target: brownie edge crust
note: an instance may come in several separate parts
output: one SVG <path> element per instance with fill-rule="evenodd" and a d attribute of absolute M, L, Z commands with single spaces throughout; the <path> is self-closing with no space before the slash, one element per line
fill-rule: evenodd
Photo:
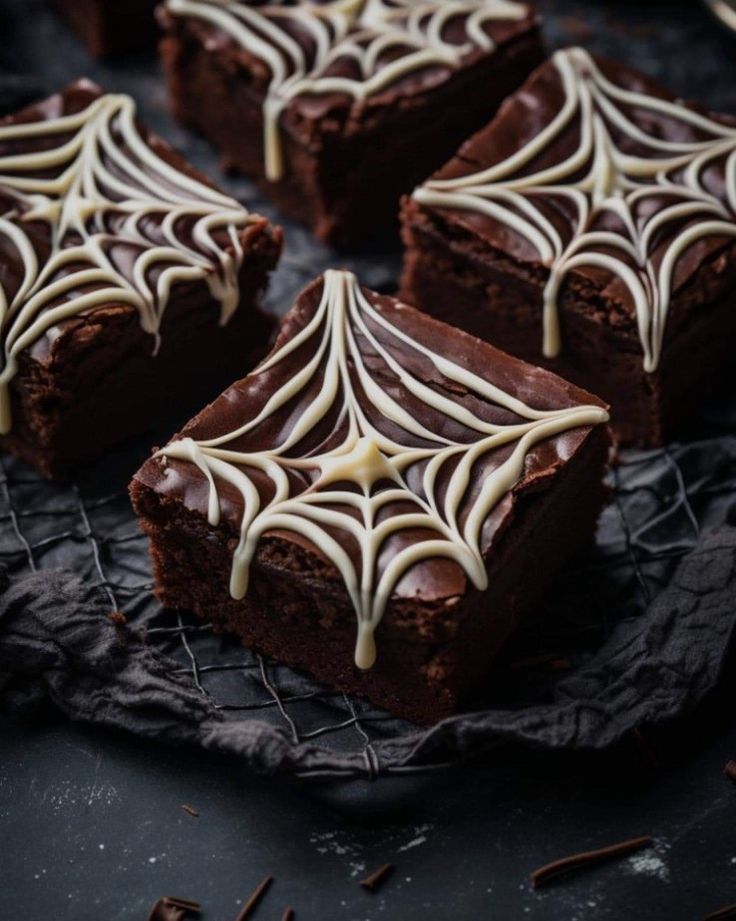
<path fill-rule="evenodd" d="M 344 249 L 385 242 L 385 234 L 396 234 L 399 198 L 450 156 L 461 141 L 487 121 L 507 94 L 517 88 L 543 57 L 538 17 L 531 5 L 480 0 L 431 2 L 419 5 L 400 0 L 377 0 L 353 5 L 274 2 L 257 6 L 233 0 L 220 4 L 207 0 L 166 0 L 158 10 L 164 33 L 161 52 L 173 113 L 182 123 L 202 133 L 221 154 L 226 167 L 252 176 L 283 213 L 309 226 L 318 239 Z"/>
<path fill-rule="evenodd" d="M 360 696 L 412 722 L 430 724 L 452 713 L 482 688 L 494 657 L 523 616 L 542 599 L 559 567 L 590 538 L 605 498 L 603 479 L 611 446 L 604 405 L 553 375 L 531 367 L 389 298 L 358 288 L 349 273 L 330 272 L 306 289 L 285 319 L 273 353 L 250 375 L 230 388 L 139 470 L 131 485 L 132 500 L 151 547 L 156 593 L 166 606 L 189 610 L 279 662 L 305 670 L 325 685 Z M 347 375 L 335 390 L 330 365 L 334 360 Z M 369 547 L 374 525 L 382 535 L 373 555 Z M 376 414 L 388 394 L 387 415 Z M 243 566 L 253 534 L 252 557 Z"/>
<path fill-rule="evenodd" d="M 250 368 L 265 352 L 274 321 L 260 309 L 260 297 L 281 252 L 282 231 L 220 191 L 135 118 L 135 104 L 128 96 L 108 94 L 82 79 L 54 96 L 0 121 L 0 294 L 7 307 L 0 318 L 0 444 L 52 479 L 68 475 L 74 468 L 103 454 L 112 445 L 146 431 L 163 418 L 181 419 Z"/>
<path fill-rule="evenodd" d="M 455 157 L 404 200 L 402 219 L 406 250 L 401 296 L 442 320 L 451 304 L 455 324 L 526 360 L 547 367 L 611 402 L 613 427 L 622 442 L 656 446 L 687 429 L 708 397 L 732 375 L 731 344 L 736 333 L 736 188 L 736 118 L 711 112 L 680 100 L 637 71 L 591 55 L 582 48 L 556 51 L 501 108 L 496 118 L 462 145 Z"/>

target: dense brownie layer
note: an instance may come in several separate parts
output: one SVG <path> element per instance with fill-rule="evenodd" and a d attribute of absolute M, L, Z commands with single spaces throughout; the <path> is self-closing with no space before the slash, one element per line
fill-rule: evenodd
<path fill-rule="evenodd" d="M 95 57 L 115 56 L 144 48 L 153 47 L 159 30 L 153 13 L 158 0 L 51 0 L 52 5 L 69 23 Z"/>
<path fill-rule="evenodd" d="M 736 320 L 729 306 L 736 292 L 736 183 L 726 164 L 736 149 L 736 121 L 687 107 L 637 73 L 571 48 L 541 67 L 489 125 L 462 146 L 456 157 L 403 203 L 403 235 L 407 249 L 401 296 L 428 311 L 531 361 L 540 362 L 611 401 L 614 425 L 623 441 L 655 445 L 690 421 L 696 406 L 722 381 Z"/>
<path fill-rule="evenodd" d="M 429 725 L 472 703 L 488 684 L 494 657 L 527 613 L 542 604 L 558 569 L 589 541 L 605 497 L 601 477 L 608 448 L 607 440 L 598 433 L 557 479 L 553 490 L 519 500 L 513 525 L 501 541 L 494 567 L 489 569 L 492 590 L 442 602 L 411 602 L 390 607 L 377 632 L 379 654 L 374 668 L 360 671 L 351 660 L 355 639 L 355 613 L 345 593 L 338 591 L 334 582 L 319 577 L 320 558 L 302 559 L 286 541 L 267 541 L 253 573 L 247 599 L 235 602 L 227 592 L 236 534 L 225 530 L 213 533 L 205 518 L 146 486 L 140 478 L 132 485 L 132 496 L 143 528 L 149 537 L 158 598 L 169 608 L 191 611 L 211 623 L 216 631 L 236 634 L 247 645 L 280 662 L 307 671 L 321 683 L 355 695 L 414 723 Z M 443 635 L 434 637 L 433 621 L 443 622 Z"/>
<path fill-rule="evenodd" d="M 133 121 L 133 106 L 126 97 L 104 96 L 99 89 L 84 81 L 0 123 L 0 219 L 0 286 L 9 306 L 0 325 L 4 362 L 0 379 L 3 433 L 0 444 L 34 465 L 46 476 L 64 476 L 77 464 L 100 455 L 111 445 L 215 394 L 234 377 L 241 376 L 268 341 L 273 322 L 258 308 L 260 295 L 281 251 L 281 232 L 215 189 L 163 142 Z M 35 133 L 37 122 L 49 130 Z"/>
<path fill-rule="evenodd" d="M 206 136 L 222 152 L 225 165 L 254 176 L 283 212 L 309 225 L 320 239 L 344 247 L 378 241 L 395 226 L 399 197 L 446 159 L 467 135 L 481 126 L 542 58 L 536 16 L 524 5 L 481 24 L 488 43 L 482 47 L 466 33 L 467 4 L 447 19 L 440 31 L 448 44 L 441 50 L 446 59 L 451 48 L 452 62 L 419 62 L 385 83 L 369 88 L 394 63 L 417 53 L 416 36 L 407 41 L 409 11 L 400 4 L 369 3 L 352 26 L 344 26 L 345 13 L 330 11 L 320 19 L 331 62 L 321 60 L 299 18 L 307 4 L 275 5 L 244 15 L 242 3 L 230 3 L 211 20 L 212 3 L 181 3 L 175 0 L 163 6 L 161 17 L 167 35 L 161 49 L 175 115 Z M 303 91 L 280 95 L 274 70 L 261 55 L 264 51 L 244 40 L 265 38 L 261 17 L 303 44 L 304 63 L 269 37 L 270 50 L 291 78 L 302 74 Z M 365 51 L 387 35 L 407 43 L 393 46 L 390 56 L 381 55 L 362 72 L 347 48 L 351 42 Z M 422 54 L 432 50 L 427 37 L 431 20 L 448 12 L 438 3 L 418 21 Z M 349 80 L 346 91 L 332 91 L 322 76 Z M 264 113 L 276 106 L 279 113 L 270 130 L 264 130 Z M 494 4 L 476 0 L 472 10 L 494 9 Z M 373 14 L 381 8 L 378 22 Z"/>
<path fill-rule="evenodd" d="M 274 351 L 262 366 L 208 407 L 136 475 L 130 491 L 142 525 L 150 537 L 158 595 L 166 605 L 189 609 L 277 659 L 303 668 L 325 683 L 364 696 L 400 715 L 425 724 L 448 714 L 482 683 L 493 657 L 521 618 L 541 597 L 559 566 L 590 537 L 604 499 L 602 480 L 611 441 L 600 402 L 551 374 L 529 366 L 391 299 L 358 288 L 349 273 L 330 272 L 307 289 L 284 321 Z M 361 636 L 378 627 L 376 664 L 361 659 Z M 351 598 L 348 587 L 355 579 L 365 592 Z M 375 615 L 375 603 L 386 596 L 385 616 Z M 247 567 L 242 566 L 247 546 L 254 550 Z M 359 624 L 355 664 L 356 610 Z M 374 526 L 382 535 L 374 546 Z"/>
<path fill-rule="evenodd" d="M 402 297 L 443 321 L 452 323 L 514 355 L 547 368 L 610 402 L 612 426 L 621 442 L 646 446 L 662 444 L 668 437 L 685 432 L 709 394 L 713 394 L 731 373 L 731 344 L 736 333 L 736 247 L 730 247 L 703 263 L 692 283 L 677 294 L 658 370 L 650 374 L 643 369 L 641 346 L 634 323 L 613 324 L 601 317 L 611 305 L 572 275 L 559 299 L 562 352 L 553 359 L 541 354 L 544 278 L 528 266 L 513 262 L 498 252 L 482 254 L 472 236 L 410 199 L 404 205 L 404 237 L 407 244 L 402 281 Z"/>
<path fill-rule="evenodd" d="M 136 312 L 118 305 L 94 311 L 83 318 L 55 342 L 49 354 L 39 360 L 28 352 L 22 356 L 18 375 L 11 386 L 13 429 L 0 439 L 0 448 L 12 452 L 51 479 L 66 478 L 80 465 L 103 455 L 110 447 L 152 428 L 156 423 L 184 418 L 205 401 L 215 398 L 233 379 L 237 379 L 261 357 L 274 327 L 273 319 L 259 309 L 260 296 L 278 256 L 278 246 L 265 221 L 248 229 L 241 239 L 249 255 L 248 267 L 240 272 L 241 307 L 226 327 L 220 326 L 218 310 L 205 284 L 190 285 L 170 304 L 162 326 L 162 347 L 154 354 L 150 336 L 143 332 Z"/>

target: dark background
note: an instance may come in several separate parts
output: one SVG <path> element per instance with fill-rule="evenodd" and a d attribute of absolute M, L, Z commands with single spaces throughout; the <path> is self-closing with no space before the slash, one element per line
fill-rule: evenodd
<path fill-rule="evenodd" d="M 563 758 L 518 751 L 499 752 L 492 766 L 462 768 L 428 777 L 315 786 L 255 778 L 239 765 L 189 751 L 173 750 L 55 721 L 23 729 L 0 722 L 0 904 L 1 921 L 145 921 L 150 903 L 163 894 L 199 899 L 206 908 L 205 921 L 233 921 L 239 903 L 267 873 L 277 880 L 255 917 L 278 919 L 285 904 L 294 905 L 299 919 L 362 921 L 432 918 L 587 921 L 591 919 L 699 919 L 726 902 L 736 902 L 736 791 L 721 773 L 726 759 L 736 755 L 736 718 L 730 718 L 734 690 L 726 689 L 691 719 L 648 741 L 657 762 L 634 746 L 596 757 Z M 717 27 L 697 1 L 540 0 L 550 45 L 581 43 L 658 75 L 676 91 L 736 114 L 736 40 Z M 142 115 L 198 165 L 217 178 L 216 160 L 205 144 L 171 123 L 165 113 L 165 96 L 152 55 L 105 67 L 91 63 L 75 40 L 37 0 L 0 0 L 0 64 L 37 79 L 41 90 L 51 91 L 84 72 L 109 89 L 130 92 L 139 102 Z M 655 848 L 535 893 L 528 872 L 550 859 L 644 833 L 655 836 Z M 287 254 L 271 295 L 282 307 L 303 280 L 303 266 Z M 356 881 L 387 860 L 398 868 L 379 894 L 365 893 Z M 328 251 L 312 246 L 314 272 L 332 260 Z M 227 181 L 227 190 L 251 200 L 247 183 Z M 386 260 L 387 282 L 395 274 L 396 261 Z M 199 810 L 198 819 L 185 814 L 182 802 Z M 304 239 L 291 237 L 299 253 Z"/>

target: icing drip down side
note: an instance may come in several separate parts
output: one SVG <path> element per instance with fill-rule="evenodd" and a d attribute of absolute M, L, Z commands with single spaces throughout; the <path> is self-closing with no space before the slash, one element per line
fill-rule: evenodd
<path fill-rule="evenodd" d="M 524 476 L 528 453 L 541 442 L 576 428 L 606 423 L 608 414 L 600 407 L 580 405 L 554 410 L 538 410 L 409 336 L 372 303 L 351 272 L 330 270 L 325 274 L 319 303 L 296 334 L 285 341 L 251 376 L 255 387 L 260 376 L 283 371 L 262 409 L 235 430 L 208 440 L 181 438 L 159 452 L 168 476 L 167 458 L 195 464 L 208 484 L 208 521 L 214 527 L 221 522 L 223 487 L 242 496 L 239 540 L 233 556 L 230 595 L 239 600 L 247 594 L 250 568 L 263 535 L 290 532 L 319 548 L 340 575 L 357 614 L 356 665 L 366 670 L 375 662 L 374 632 L 401 579 L 415 566 L 435 557 L 455 561 L 478 590 L 487 587 L 487 575 L 481 548 L 483 527 L 493 510 Z M 510 423 L 491 422 L 473 409 L 490 403 Z M 434 387 L 411 366 L 422 361 L 443 384 Z M 397 353 L 411 356 L 408 361 L 397 361 Z"/>
<path fill-rule="evenodd" d="M 563 91 L 563 103 L 556 115 L 532 140 L 509 157 L 487 169 L 453 178 L 429 180 L 414 192 L 414 199 L 427 206 L 475 213 L 489 217 L 526 241 L 550 272 L 543 298 L 544 356 L 556 357 L 561 349 L 558 302 L 561 288 L 569 272 L 581 267 L 602 270 L 621 280 L 633 304 L 647 373 L 658 368 L 679 260 L 690 247 L 707 238 L 736 239 L 736 129 L 696 112 L 679 103 L 624 88 L 608 79 L 586 50 L 575 48 L 557 52 L 552 59 Z M 554 163 L 537 168 L 535 161 L 568 132 L 576 132 L 577 147 Z M 655 129 L 661 117 L 682 128 L 678 134 L 698 140 L 663 139 Z M 556 203 L 558 213 L 573 215 L 570 237 L 561 232 L 551 215 Z"/>
<path fill-rule="evenodd" d="M 142 328 L 154 338 L 154 348 L 158 347 L 160 324 L 173 287 L 181 282 L 204 280 L 221 306 L 221 322 L 225 325 L 239 304 L 238 274 L 243 256 L 238 232 L 253 219 L 239 203 L 174 168 L 150 149 L 136 127 L 134 101 L 123 95 L 99 95 L 92 85 L 77 84 L 91 101 L 81 111 L 52 118 L 0 125 L 0 247 L 18 271 L 0 286 L 0 338 L 4 360 L 0 375 L 0 434 L 11 429 L 9 386 L 18 369 L 18 355 L 45 335 L 53 337 L 60 323 L 107 305 L 130 305 L 138 311 Z"/>
<path fill-rule="evenodd" d="M 166 0 L 166 8 L 173 16 L 194 17 L 227 34 L 236 44 L 264 62 L 272 74 L 263 107 L 264 123 L 265 176 L 274 182 L 282 177 L 284 168 L 278 122 L 285 107 L 296 97 L 311 94 L 343 93 L 362 103 L 407 76 L 438 65 L 455 71 L 474 52 L 490 53 L 495 46 L 485 27 L 496 20 L 521 20 L 529 15 L 529 7 L 512 0 L 349 0 L 330 0 L 326 2 L 268 3 L 258 6 L 234 0 Z M 462 40 L 449 40 L 449 26 L 462 21 Z M 294 37 L 300 33 L 308 38 L 303 42 Z"/>

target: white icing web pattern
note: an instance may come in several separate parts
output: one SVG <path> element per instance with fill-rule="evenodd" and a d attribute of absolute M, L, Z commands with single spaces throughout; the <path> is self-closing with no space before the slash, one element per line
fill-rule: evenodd
<path fill-rule="evenodd" d="M 368 669 L 375 660 L 374 632 L 401 578 L 413 566 L 428 558 L 443 557 L 457 562 L 478 589 L 487 587 L 487 575 L 480 545 L 483 526 L 491 512 L 523 476 L 528 453 L 538 442 L 575 428 L 603 423 L 609 417 L 600 407 L 579 405 L 554 411 L 535 410 L 489 382 L 409 337 L 370 303 L 351 272 L 327 271 L 320 302 L 309 322 L 253 372 L 261 375 L 310 346 L 309 357 L 275 390 L 259 414 L 235 431 L 203 442 L 185 438 L 169 444 L 159 455 L 195 463 L 209 483 L 208 521 L 215 527 L 221 519 L 217 481 L 227 482 L 241 493 L 244 508 L 239 542 L 234 552 L 230 591 L 236 600 L 247 593 L 250 566 L 262 535 L 273 530 L 292 532 L 318 546 L 340 573 L 358 616 L 358 634 L 355 658 L 357 666 Z M 235 440 L 258 432 L 304 393 L 315 393 L 273 448 L 248 452 L 230 447 Z M 495 424 L 485 420 L 451 395 L 460 388 L 479 400 L 499 406 L 520 419 L 514 424 Z M 448 386 L 433 388 L 397 361 L 392 350 L 399 347 L 431 365 Z M 324 420 L 333 420 L 338 444 L 328 450 L 299 451 Z M 411 410 L 413 401 L 439 421 L 431 432 Z M 399 400 L 390 394 L 397 382 L 406 398 Z M 390 545 L 393 535 L 406 537 L 398 550 Z M 349 538 L 359 552 L 351 556 L 344 547 Z M 462 441 L 438 433 L 462 431 Z M 262 493 L 256 485 L 270 480 L 270 489 Z M 359 338 L 374 358 L 368 362 Z M 380 429 L 376 420 L 388 420 Z"/>
<path fill-rule="evenodd" d="M 505 160 L 485 170 L 456 178 L 430 180 L 413 193 L 417 201 L 431 206 L 473 211 L 490 216 L 529 242 L 550 273 L 544 296 L 544 356 L 555 357 L 561 350 L 558 310 L 559 291 L 569 271 L 582 267 L 604 270 L 621 279 L 634 304 L 647 373 L 657 370 L 678 264 L 687 249 L 706 239 L 736 237 L 736 129 L 661 98 L 626 90 L 607 79 L 586 50 L 575 48 L 556 53 L 553 58 L 564 93 L 564 103 L 558 113 L 532 141 Z M 580 125 L 577 148 L 556 164 L 535 171 L 533 161 L 576 123 Z M 641 126 L 649 114 L 655 127 L 659 117 L 675 121 L 691 139 L 696 131 L 699 140 L 667 141 Z M 572 213 L 572 232 L 569 239 L 559 232 L 543 203 L 556 200 L 564 213 Z M 639 124 L 628 112 L 637 109 Z"/>
<path fill-rule="evenodd" d="M 227 322 L 239 303 L 238 274 L 243 255 L 238 233 L 252 218 L 238 202 L 182 173 L 156 155 L 142 139 L 135 125 L 135 105 L 128 96 L 104 95 L 94 99 L 78 113 L 45 120 L 0 126 L 0 246 L 19 267 L 19 277 L 0 286 L 0 334 L 5 361 L 0 372 L 0 433 L 9 432 L 12 423 L 8 387 L 18 368 L 18 355 L 45 334 L 51 336 L 60 322 L 104 305 L 125 303 L 138 309 L 142 328 L 154 337 L 157 349 L 161 321 L 173 286 L 179 282 L 204 279 L 221 307 L 221 323 Z"/>
<path fill-rule="evenodd" d="M 485 27 L 494 20 L 521 20 L 529 15 L 529 7 L 512 0 L 336 0 L 268 3 L 257 7 L 237 0 L 166 0 L 166 8 L 172 15 L 195 17 L 229 34 L 237 44 L 267 64 L 272 74 L 264 106 L 265 175 L 273 182 L 281 178 L 284 169 L 278 123 L 284 109 L 292 99 L 305 94 L 345 93 L 362 102 L 407 75 L 436 65 L 456 70 L 472 52 L 491 52 L 495 46 Z M 463 25 L 461 40 L 449 40 L 449 27 L 461 20 Z M 299 33 L 309 38 L 307 46 L 294 37 Z"/>

